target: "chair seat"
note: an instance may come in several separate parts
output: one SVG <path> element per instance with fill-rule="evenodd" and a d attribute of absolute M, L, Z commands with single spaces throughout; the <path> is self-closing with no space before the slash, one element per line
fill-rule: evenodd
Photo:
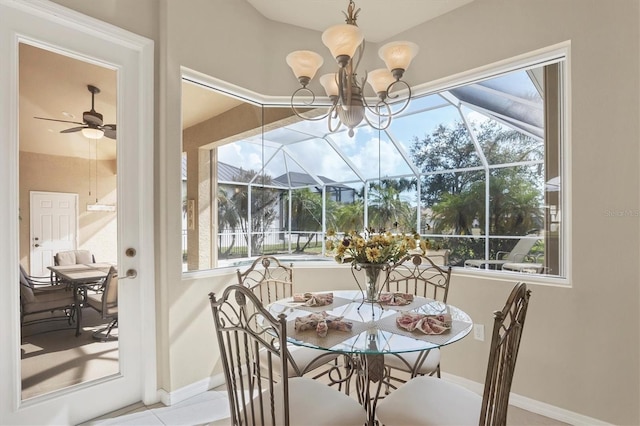
<path fill-rule="evenodd" d="M 87 305 L 101 312 L 103 307 L 102 303 L 103 293 L 97 293 L 95 294 L 88 294 L 86 299 Z M 118 311 L 118 305 L 114 303 L 107 306 L 107 311 L 103 313 L 106 316 L 110 316 L 117 315 Z"/>
<path fill-rule="evenodd" d="M 362 426 L 366 421 L 366 414 L 363 407 L 353 398 L 316 380 L 304 377 L 295 377 L 288 380 L 289 390 L 289 404 L 290 426 Z M 283 425 L 282 409 L 277 409 L 275 414 L 276 420 L 275 425 Z M 275 403 L 277 408 L 282 406 L 282 392 L 276 392 Z M 263 404 L 268 403 L 267 398 L 263 394 Z M 265 425 L 270 425 L 271 421 L 265 421 Z M 274 387 L 279 388 L 281 383 Z"/>
<path fill-rule="evenodd" d="M 389 355 L 391 354 L 384 354 L 384 360 L 385 366 L 408 372 L 412 372 L 411 370 L 415 367 L 419 357 L 423 352 L 418 351 L 416 352 L 411 352 Z M 437 370 L 440 362 L 440 350 L 436 348 L 430 350 L 426 358 L 415 373 L 421 375 L 427 375 Z"/>
<path fill-rule="evenodd" d="M 302 374 L 308 372 L 336 359 L 339 355 L 338 353 L 334 353 L 322 350 L 292 345 L 288 345 L 288 350 L 299 369 Z M 267 365 L 267 353 L 261 350 L 260 355 L 262 365 Z M 280 364 L 275 362 L 272 366 L 273 371 L 281 377 Z M 288 377 L 295 377 L 299 375 L 294 368 L 288 367 Z"/>
<path fill-rule="evenodd" d="M 32 301 L 24 302 L 22 306 L 23 312 L 25 314 L 50 310 L 60 309 L 65 306 L 72 306 L 74 302 L 73 292 L 67 289 L 62 288 L 60 289 L 41 291 L 34 292 L 35 297 Z"/>
<path fill-rule="evenodd" d="M 482 401 L 481 396 L 459 385 L 438 378 L 427 376 L 420 376 L 410 380 L 378 403 L 376 414 L 380 422 L 386 426 L 400 426 L 453 425 L 458 426 L 479 424 Z"/>

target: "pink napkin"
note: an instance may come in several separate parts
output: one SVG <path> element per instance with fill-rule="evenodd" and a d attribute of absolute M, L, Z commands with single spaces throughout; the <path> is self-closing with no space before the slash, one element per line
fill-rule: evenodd
<path fill-rule="evenodd" d="M 407 305 L 413 302 L 414 298 L 414 295 L 409 293 L 389 292 L 382 292 L 379 297 L 379 302 L 384 305 L 397 306 Z"/>
<path fill-rule="evenodd" d="M 333 303 L 333 293 L 320 293 L 316 294 L 312 293 L 296 293 L 293 297 L 293 302 L 304 302 L 304 306 L 324 306 L 329 305 Z"/>
<path fill-rule="evenodd" d="M 410 312 L 404 312 L 399 315 L 396 320 L 397 325 L 402 328 L 409 331 L 413 331 L 417 330 L 425 334 L 441 334 L 451 329 L 451 324 L 452 322 L 450 314 L 429 315 Z"/>
<path fill-rule="evenodd" d="M 313 313 L 309 315 L 301 317 L 297 317 L 295 320 L 294 329 L 299 332 L 315 329 L 319 337 L 325 337 L 330 329 L 340 331 L 351 331 L 353 324 L 347 321 L 343 321 L 343 317 L 338 317 L 330 315 L 325 311 L 317 313 Z"/>

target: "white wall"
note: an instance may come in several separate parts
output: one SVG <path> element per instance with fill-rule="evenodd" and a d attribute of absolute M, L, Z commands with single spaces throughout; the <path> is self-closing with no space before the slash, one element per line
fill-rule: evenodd
<path fill-rule="evenodd" d="M 638 96 L 639 92 L 639 0 L 476 0 L 469 5 L 413 29 L 402 36 L 418 43 L 422 49 L 406 78 L 413 84 L 427 83 L 564 41 L 571 41 L 571 162 L 568 172 L 573 183 L 570 194 L 573 215 L 567 219 L 571 226 L 573 280 L 569 289 L 535 284 L 512 391 L 575 413 L 616 424 L 639 424 L 639 268 L 640 241 L 638 216 L 611 217 L 606 211 L 639 210 Z M 159 386 L 170 392 L 206 378 L 216 371 L 215 344 L 206 293 L 220 289 L 231 277 L 182 280 L 180 262 L 180 121 L 178 108 L 180 101 L 180 65 L 267 95 L 288 95 L 297 85 L 283 59 L 289 51 L 304 47 L 322 51 L 318 34 L 264 20 L 243 0 L 160 0 L 160 34 L 155 39 L 159 50 L 156 164 L 158 178 L 155 190 L 158 220 Z M 468 311 L 476 321 L 491 325 L 491 312 L 502 306 L 513 282 L 454 275 L 449 301 Z M 443 370 L 481 383 L 489 344 L 468 339 L 444 349 Z M 130 2 L 112 0 L 99 3 L 63 0 L 57 2 L 136 32 L 138 23 L 120 13 L 106 13 L 111 6 L 129 7 Z M 318 271 L 302 268 L 296 279 L 308 287 L 350 280 L 343 269 L 321 273 L 335 278 L 320 281 Z M 149 24 L 145 20 L 137 32 L 147 35 Z"/>

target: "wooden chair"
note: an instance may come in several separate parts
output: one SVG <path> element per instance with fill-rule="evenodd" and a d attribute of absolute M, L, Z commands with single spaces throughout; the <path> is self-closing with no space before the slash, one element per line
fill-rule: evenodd
<path fill-rule="evenodd" d="M 405 257 L 390 267 L 383 287 L 386 291 L 408 293 L 418 296 L 426 297 L 446 303 L 451 275 L 451 266 L 437 265 L 433 258 L 418 254 L 404 256 Z M 392 375 L 394 369 L 409 373 L 410 378 L 419 375 L 431 375 L 435 374 L 440 378 L 440 350 L 436 348 L 426 351 L 410 352 L 399 354 L 386 354 L 384 358 L 385 366 L 390 369 L 390 379 L 394 381 L 405 382 L 401 377 Z"/>
<path fill-rule="evenodd" d="M 417 377 L 412 379 L 378 403 L 377 416 L 380 422 L 386 426 L 403 425 L 506 425 L 509 395 L 531 292 L 524 283 L 518 283 L 511 292 L 503 309 L 494 313 L 494 324 L 483 395 L 483 397 L 461 386 L 442 379 L 426 376 Z"/>
<path fill-rule="evenodd" d="M 256 295 L 262 304 L 266 305 L 281 299 L 293 296 L 293 269 L 291 265 L 287 266 L 282 264 L 278 259 L 272 256 L 261 256 L 254 260 L 251 266 L 243 272 L 237 269 L 238 284 L 248 288 Z M 290 377 L 300 376 L 317 369 L 335 360 L 340 356 L 336 353 L 312 348 L 289 345 L 289 351 L 292 357 L 292 361 L 288 371 Z M 335 366 L 329 366 L 312 377 L 317 378 L 329 373 Z"/>
<path fill-rule="evenodd" d="M 229 400 L 231 424 L 236 425 L 338 425 L 362 426 L 366 421 L 364 408 L 353 398 L 316 380 L 305 377 L 292 377 L 288 374 L 279 375 L 276 371 L 287 372 L 292 359 L 286 339 L 286 319 L 284 315 L 274 318 L 264 307 L 258 298 L 247 286 L 231 285 L 225 289 L 218 299 L 213 292 L 209 295 Z M 262 352 L 267 356 L 255 356 Z"/>

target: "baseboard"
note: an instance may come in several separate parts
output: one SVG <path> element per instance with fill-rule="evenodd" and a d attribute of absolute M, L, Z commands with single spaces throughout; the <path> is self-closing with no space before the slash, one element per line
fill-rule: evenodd
<path fill-rule="evenodd" d="M 166 406 L 170 406 L 178 403 L 222 385 L 226 382 L 223 373 L 199 381 L 171 392 L 167 392 L 163 388 L 159 392 L 160 401 Z"/>
<path fill-rule="evenodd" d="M 526 397 L 511 392 L 509 399 L 509 403 L 514 406 L 552 419 L 573 425 L 587 425 L 610 426 L 611 424 L 606 422 L 564 409 Z M 460 385 L 476 393 L 482 395 L 483 391 L 483 384 L 476 382 L 457 376 L 445 373 L 442 373 L 442 378 Z"/>
<path fill-rule="evenodd" d="M 509 400 L 510 404 L 528 411 L 559 421 L 573 425 L 583 425 L 587 424 L 596 426 L 611 426 L 611 424 L 600 420 L 567 410 L 523 396 L 511 392 Z M 160 390 L 160 400 L 165 406 L 170 406 L 217 387 L 224 384 L 224 374 L 219 374 L 200 381 L 171 392 Z M 483 391 L 483 384 L 450 374 L 442 373 L 442 377 L 447 380 L 460 385 L 476 393 L 482 395 Z"/>

